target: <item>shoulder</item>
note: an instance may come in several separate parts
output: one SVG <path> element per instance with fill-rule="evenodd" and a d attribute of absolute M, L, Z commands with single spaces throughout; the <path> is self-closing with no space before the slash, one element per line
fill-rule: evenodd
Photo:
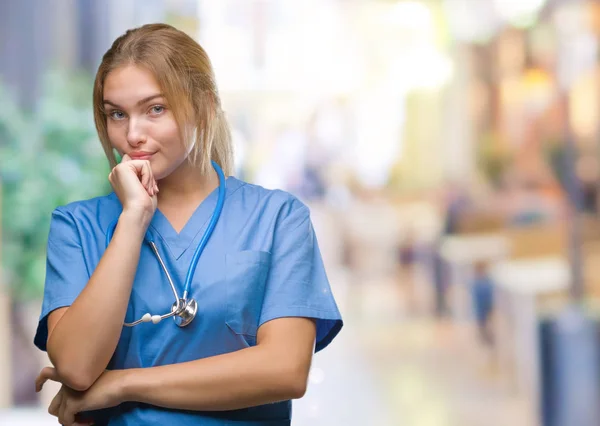
<path fill-rule="evenodd" d="M 84 213 L 97 212 L 104 208 L 108 208 L 112 209 L 121 207 L 119 201 L 114 192 L 109 193 L 109 194 L 88 199 L 75 201 L 57 207 L 54 211 L 55 213 L 59 213 L 76 216 Z"/>
<path fill-rule="evenodd" d="M 71 222 L 75 227 L 82 223 L 94 223 L 101 226 L 111 221 L 114 217 L 118 215 L 122 208 L 120 203 L 113 191 L 109 194 L 88 199 L 75 201 L 56 207 L 52 213 L 52 221 L 61 220 Z"/>
<path fill-rule="evenodd" d="M 282 219 L 292 215 L 309 216 L 310 212 L 308 206 L 301 201 L 298 197 L 286 191 L 279 189 L 268 189 L 256 184 L 246 182 L 233 178 L 237 181 L 239 186 L 233 194 L 232 200 L 246 209 L 257 210 L 261 211 L 263 217 L 275 217 Z"/>

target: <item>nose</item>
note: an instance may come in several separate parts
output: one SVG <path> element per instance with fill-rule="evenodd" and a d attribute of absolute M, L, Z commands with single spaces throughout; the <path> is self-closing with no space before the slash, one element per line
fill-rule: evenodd
<path fill-rule="evenodd" d="M 140 121 L 132 117 L 129 121 L 129 125 L 127 131 L 127 141 L 129 145 L 135 148 L 142 144 L 146 141 L 146 136 Z"/>

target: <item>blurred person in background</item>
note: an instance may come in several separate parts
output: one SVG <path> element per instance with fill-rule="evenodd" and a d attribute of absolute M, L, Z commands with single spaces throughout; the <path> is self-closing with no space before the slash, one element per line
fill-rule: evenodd
<path fill-rule="evenodd" d="M 397 249 L 398 265 L 400 266 L 399 283 L 403 289 L 407 300 L 407 306 L 410 313 L 415 313 L 417 308 L 416 303 L 415 274 L 415 270 L 419 255 L 418 250 L 418 244 L 414 230 L 409 228 L 404 237 L 400 242 Z"/>
<path fill-rule="evenodd" d="M 446 295 L 447 293 L 447 288 L 449 280 L 448 277 L 449 269 L 445 261 L 442 256 L 440 248 L 441 246 L 441 238 L 439 238 L 434 242 L 433 251 L 433 281 L 435 297 L 434 304 L 435 302 L 434 312 L 437 318 L 443 318 L 449 314 L 449 309 Z"/>
<path fill-rule="evenodd" d="M 474 277 L 471 287 L 472 299 L 475 317 L 477 323 L 478 335 L 482 343 L 490 346 L 493 342 L 491 319 L 494 303 L 494 295 L 493 282 L 489 272 L 489 265 L 484 261 L 480 261 L 475 264 Z"/>
<path fill-rule="evenodd" d="M 470 201 L 465 189 L 457 183 L 451 183 L 445 189 L 441 196 L 442 214 L 442 227 L 441 232 L 437 239 L 433 242 L 432 252 L 433 260 L 433 281 L 435 297 L 435 315 L 439 318 L 445 317 L 450 313 L 447 300 L 448 286 L 450 281 L 449 276 L 450 271 L 447 262 L 442 256 L 441 245 L 444 237 L 458 233 L 463 218 L 468 211 L 470 205 Z"/>
<path fill-rule="evenodd" d="M 93 104 L 97 131 L 112 168 L 109 179 L 114 191 L 106 196 L 77 202 L 55 209 L 48 238 L 47 265 L 43 305 L 35 340 L 36 347 L 47 351 L 53 367 L 43 368 L 35 385 L 38 392 L 48 379 L 63 385 L 48 409 L 63 425 L 86 424 L 128 425 L 169 424 L 207 425 L 289 425 L 291 421 L 291 399 L 303 397 L 313 354 L 327 346 L 341 330 L 342 320 L 329 286 L 307 206 L 288 193 L 248 184 L 228 175 L 233 167 L 230 131 L 221 106 L 210 60 L 203 49 L 186 34 L 168 25 L 152 24 L 128 31 L 116 40 L 104 56 L 96 75 Z"/>

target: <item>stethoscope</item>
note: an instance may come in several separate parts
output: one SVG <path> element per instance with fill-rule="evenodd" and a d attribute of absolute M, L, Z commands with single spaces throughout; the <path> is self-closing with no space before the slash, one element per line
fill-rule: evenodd
<path fill-rule="evenodd" d="M 173 317 L 176 324 L 180 327 L 184 327 L 190 324 L 195 317 L 197 313 L 198 306 L 196 300 L 188 297 L 190 290 L 192 281 L 198 261 L 209 239 L 220 216 L 223 206 L 225 195 L 225 177 L 222 170 L 213 160 L 212 164 L 218 175 L 219 181 L 219 185 L 218 200 L 207 228 L 203 235 L 201 240 L 193 255 L 187 274 L 184 288 L 183 297 L 180 298 L 169 272 L 154 242 L 154 239 L 150 233 L 146 232 L 144 239 L 151 247 L 161 266 L 166 275 L 175 298 L 170 313 L 161 315 L 153 315 L 149 313 L 144 314 L 141 318 L 136 321 L 130 323 L 124 322 L 124 326 L 128 327 L 132 327 L 142 323 L 152 322 L 153 324 L 157 324 L 166 318 Z M 118 219 L 111 223 L 107 231 L 106 240 L 106 246 L 108 247 L 114 233 Z"/>

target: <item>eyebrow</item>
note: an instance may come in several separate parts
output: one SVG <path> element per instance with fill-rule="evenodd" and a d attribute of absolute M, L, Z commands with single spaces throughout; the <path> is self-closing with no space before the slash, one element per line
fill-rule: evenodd
<path fill-rule="evenodd" d="M 151 95 L 142 99 L 136 103 L 137 107 L 145 104 L 152 100 L 157 99 L 155 98 L 160 98 L 164 97 L 164 95 L 159 93 L 160 94 L 157 94 Z M 103 102 L 104 104 L 108 104 L 112 106 L 117 108 L 121 108 L 120 106 L 113 102 L 107 99 L 106 98 Z"/>

